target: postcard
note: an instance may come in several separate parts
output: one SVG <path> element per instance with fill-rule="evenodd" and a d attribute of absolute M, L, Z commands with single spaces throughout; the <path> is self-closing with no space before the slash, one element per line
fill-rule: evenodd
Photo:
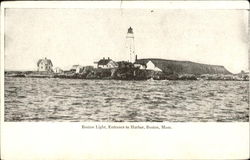
<path fill-rule="evenodd" d="M 247 1 L 110 1 L 81 2 L 77 1 L 63 2 L 39 2 L 33 1 L 19 2 L 3 2 L 1 6 L 1 150 L 3 159 L 104 159 L 249 159 L 249 5 Z"/>

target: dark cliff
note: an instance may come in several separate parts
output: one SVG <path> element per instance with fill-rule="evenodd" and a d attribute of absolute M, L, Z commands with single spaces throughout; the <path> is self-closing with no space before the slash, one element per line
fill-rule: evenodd
<path fill-rule="evenodd" d="M 145 64 L 149 61 L 152 61 L 155 65 L 155 66 L 159 68 L 166 74 L 192 74 L 196 75 L 207 74 L 232 74 L 223 66 L 215 65 L 211 65 L 198 63 L 187 61 L 178 61 L 172 60 L 158 59 L 154 59 L 149 58 L 145 59 L 139 59 L 138 58 L 137 63 Z"/>

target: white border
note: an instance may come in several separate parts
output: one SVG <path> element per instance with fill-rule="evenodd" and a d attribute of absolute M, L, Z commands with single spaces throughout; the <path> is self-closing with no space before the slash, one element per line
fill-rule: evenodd
<path fill-rule="evenodd" d="M 0 112 L 1 114 L 1 122 L 5 121 L 4 120 L 4 49 L 5 45 L 4 40 L 4 21 L 5 9 L 1 4 L 1 23 L 0 21 L 1 27 L 0 26 L 1 31 L 0 33 L 1 39 L 0 37 L 1 47 L 0 45 L 1 49 L 1 56 L 0 61 L 1 59 L 0 66 L 1 66 L 0 71 L 1 76 L 0 81 L 1 84 L 0 89 L 1 89 L 0 93 L 2 94 L 0 94 L 1 100 L 0 98 L 1 108 Z"/>
<path fill-rule="evenodd" d="M 246 1 L 219 1 L 215 2 L 211 1 L 155 1 L 136 1 L 138 2 L 118 1 L 101 1 L 75 2 L 69 1 L 65 2 L 22 2 L 3 2 L 1 5 L 1 155 L 3 159 L 85 159 L 174 159 L 245 159 L 249 158 L 249 123 L 158 123 L 74 123 L 64 122 L 60 123 L 50 122 L 4 122 L 4 9 L 7 8 L 145 8 L 180 9 L 249 9 L 249 3 Z M 117 129 L 113 130 L 81 129 L 81 125 L 89 125 L 128 125 L 132 124 L 145 126 L 149 124 L 159 126 L 163 124 L 172 128 L 165 130 L 129 130 Z"/>
<path fill-rule="evenodd" d="M 150 8 L 167 9 L 249 9 L 249 3 L 246 1 L 18 1 L 10 2 L 12 1 L 2 2 L 2 8 L 142 8 L 146 9 Z"/>

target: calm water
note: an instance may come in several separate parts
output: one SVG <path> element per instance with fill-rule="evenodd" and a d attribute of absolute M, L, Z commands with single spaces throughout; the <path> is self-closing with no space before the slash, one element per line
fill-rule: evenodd
<path fill-rule="evenodd" d="M 96 121 L 107 122 L 116 121 L 136 122 L 157 121 L 180 122 L 187 122 L 228 121 L 232 122 L 237 121 L 249 121 L 248 90 L 248 82 L 234 81 L 127 81 L 105 80 L 88 80 L 32 78 L 17 78 L 5 77 L 5 121 L 79 121 L 83 122 Z"/>

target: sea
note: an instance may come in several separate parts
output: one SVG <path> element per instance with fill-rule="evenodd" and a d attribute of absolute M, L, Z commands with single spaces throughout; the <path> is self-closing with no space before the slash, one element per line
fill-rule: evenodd
<path fill-rule="evenodd" d="M 45 78 L 29 78 L 5 77 L 4 88 L 4 120 L 7 122 L 17 122 L 21 121 L 28 122 L 35 122 L 39 121 L 46 122 L 123 122 L 249 122 L 249 82 L 245 81 L 175 81 L 159 80 L 137 81 L 103 80 L 67 79 Z"/>

